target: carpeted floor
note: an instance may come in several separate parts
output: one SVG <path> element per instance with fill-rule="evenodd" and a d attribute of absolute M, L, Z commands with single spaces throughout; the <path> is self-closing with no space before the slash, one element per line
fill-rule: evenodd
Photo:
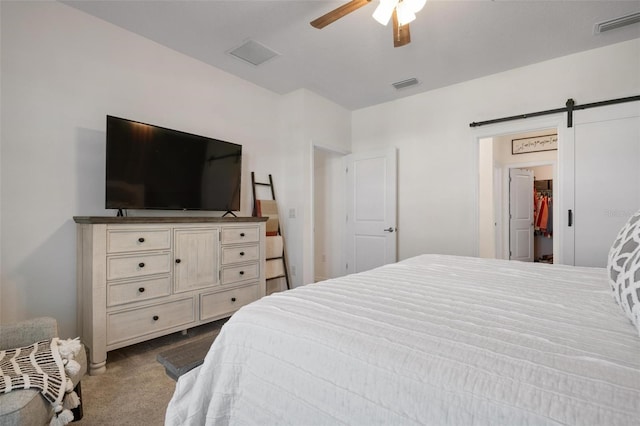
<path fill-rule="evenodd" d="M 165 369 L 156 359 L 157 354 L 171 349 L 189 342 L 199 342 L 205 339 L 213 341 L 226 319 L 204 325 L 188 330 L 187 334 L 176 333 L 124 348 L 108 352 L 107 370 L 103 375 L 92 376 L 86 375 L 82 380 L 82 397 L 84 414 L 83 419 L 71 424 L 81 426 L 118 425 L 118 426 L 163 425 L 166 407 L 173 394 L 176 382 L 166 375 Z"/>

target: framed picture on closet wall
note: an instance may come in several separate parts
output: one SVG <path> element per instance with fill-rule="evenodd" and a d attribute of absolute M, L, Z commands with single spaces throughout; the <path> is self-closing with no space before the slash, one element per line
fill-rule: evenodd
<path fill-rule="evenodd" d="M 512 155 L 530 153 L 535 152 L 557 150 L 557 140 L 558 142 L 557 134 L 549 134 L 551 135 L 546 135 L 516 139 L 512 139 Z"/>

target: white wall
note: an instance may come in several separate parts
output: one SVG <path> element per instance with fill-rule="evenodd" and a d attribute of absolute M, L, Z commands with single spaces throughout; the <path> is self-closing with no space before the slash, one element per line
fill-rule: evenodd
<path fill-rule="evenodd" d="M 536 181 L 543 180 L 554 180 L 553 171 L 553 167 L 549 165 L 547 166 L 543 166 L 531 167 L 531 169 L 534 173 L 534 177 Z"/>
<path fill-rule="evenodd" d="M 304 171 L 302 150 L 312 136 L 337 132 L 341 141 L 350 139 L 350 114 L 334 104 L 304 92 L 290 95 L 303 101 L 293 105 L 285 98 L 57 2 L 0 2 L 2 51 L 0 177 L 2 200 L 0 229 L 2 301 L 0 321 L 5 322 L 40 315 L 50 315 L 58 319 L 62 336 L 72 336 L 75 332 L 75 225 L 71 217 L 78 215 L 114 215 L 104 209 L 104 159 L 105 115 L 110 114 L 243 144 L 243 178 L 241 214 L 251 215 L 250 171 L 255 171 L 259 176 L 275 173 L 276 189 L 292 207 L 298 207 L 300 175 Z M 290 245 L 296 250 L 302 246 L 303 232 L 294 232 Z M 318 131 L 318 127 L 332 127 L 336 128 Z"/>
<path fill-rule="evenodd" d="M 476 255 L 478 251 L 477 233 L 478 167 L 477 138 L 492 135 L 492 126 L 473 129 L 468 126 L 472 122 L 562 107 L 568 98 L 573 98 L 578 104 L 636 95 L 640 92 L 640 39 L 560 58 L 455 85 L 353 112 L 352 148 L 354 152 L 391 146 L 397 147 L 399 154 L 399 258 L 402 259 L 422 253 L 449 253 L 461 255 Z"/>
<path fill-rule="evenodd" d="M 0 148 L 0 224 L 2 223 L 2 151 Z M 3 44 L 2 31 L 0 31 L 0 100 L 2 97 L 2 71 L 1 73 L 3 60 L 1 52 Z M 2 227 L 0 226 L 0 281 L 2 276 Z M 0 282 L 0 324 L 2 323 L 2 319 L 3 293 L 1 281 Z M 0 118 L 0 145 L 2 138 L 3 133 L 2 126 L 2 121 Z M 0 24 L 2 21 L 2 7 L 0 7 Z M 0 117 L 2 117 L 2 102 L 0 102 Z"/>
<path fill-rule="evenodd" d="M 313 223 L 314 245 L 314 281 L 319 281 L 327 279 L 330 275 L 327 262 L 327 254 L 330 247 L 330 239 L 327 231 L 331 229 L 332 210 L 331 183 L 330 179 L 332 175 L 330 168 L 331 153 L 328 151 L 314 149 L 314 177 L 313 181 L 314 201 L 314 219 Z"/>
<path fill-rule="evenodd" d="M 313 192 L 313 146 L 317 145 L 340 152 L 350 151 L 351 133 L 351 112 L 307 90 L 300 90 L 285 96 L 281 112 L 282 140 L 285 145 L 283 177 L 287 184 L 288 190 L 283 201 L 283 224 L 287 238 L 289 263 L 296 268 L 293 273 L 293 287 L 313 282 L 313 205 L 311 196 Z M 288 217 L 291 209 L 295 210 L 295 218 Z"/>
<path fill-rule="evenodd" d="M 478 155 L 479 157 L 478 180 L 479 178 L 478 191 L 479 202 L 478 221 L 479 225 L 478 232 L 480 242 L 479 249 L 479 256 L 485 258 L 495 258 L 496 254 L 495 234 L 496 230 L 496 220 L 493 200 L 494 198 L 494 144 L 492 138 L 483 138 L 478 141 L 479 145 Z"/>
<path fill-rule="evenodd" d="M 512 154 L 512 140 L 516 139 L 540 136 L 551 134 L 558 131 L 555 129 L 546 129 L 514 135 L 504 135 L 495 137 L 493 145 L 494 161 L 505 166 L 512 164 L 532 163 L 553 162 L 557 161 L 558 154 L 557 150 L 542 151 L 519 154 Z"/>

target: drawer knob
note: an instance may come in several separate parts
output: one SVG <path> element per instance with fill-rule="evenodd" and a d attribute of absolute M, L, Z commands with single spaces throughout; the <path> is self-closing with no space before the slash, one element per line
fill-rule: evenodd
<path fill-rule="evenodd" d="M 141 268 L 142 268 L 146 265 L 145 264 L 144 262 L 140 262 L 138 266 Z"/>
<path fill-rule="evenodd" d="M 236 300 L 235 296 L 234 298 L 233 296 L 231 299 L 232 302 L 235 302 Z"/>
<path fill-rule="evenodd" d="M 155 315 L 154 317 L 153 315 L 153 320 L 155 321 L 159 320 L 159 316 Z"/>
<path fill-rule="evenodd" d="M 240 276 L 241 275 L 244 275 L 244 271 L 239 271 Z"/>
<path fill-rule="evenodd" d="M 175 260 L 175 263 L 179 264 L 180 262 L 181 264 L 181 258 L 180 260 L 179 258 Z"/>
<path fill-rule="evenodd" d="M 240 256 L 244 256 L 245 254 L 245 252 L 240 252 L 239 254 Z"/>
<path fill-rule="evenodd" d="M 145 292 L 145 288 L 143 287 L 141 287 L 137 290 L 141 293 L 144 293 Z"/>
<path fill-rule="evenodd" d="M 245 235 L 245 233 L 240 233 L 240 237 L 244 237 Z"/>
<path fill-rule="evenodd" d="M 146 240 L 142 237 L 140 237 L 138 240 L 139 243 L 142 243 Z"/>

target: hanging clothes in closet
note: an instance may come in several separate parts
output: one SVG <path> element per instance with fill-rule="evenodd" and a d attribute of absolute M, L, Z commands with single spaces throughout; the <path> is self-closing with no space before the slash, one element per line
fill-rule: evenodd
<path fill-rule="evenodd" d="M 552 237 L 552 222 L 553 198 L 548 191 L 542 191 L 534 190 L 534 222 L 535 226 L 534 228 L 537 235 L 543 235 L 546 237 Z"/>

